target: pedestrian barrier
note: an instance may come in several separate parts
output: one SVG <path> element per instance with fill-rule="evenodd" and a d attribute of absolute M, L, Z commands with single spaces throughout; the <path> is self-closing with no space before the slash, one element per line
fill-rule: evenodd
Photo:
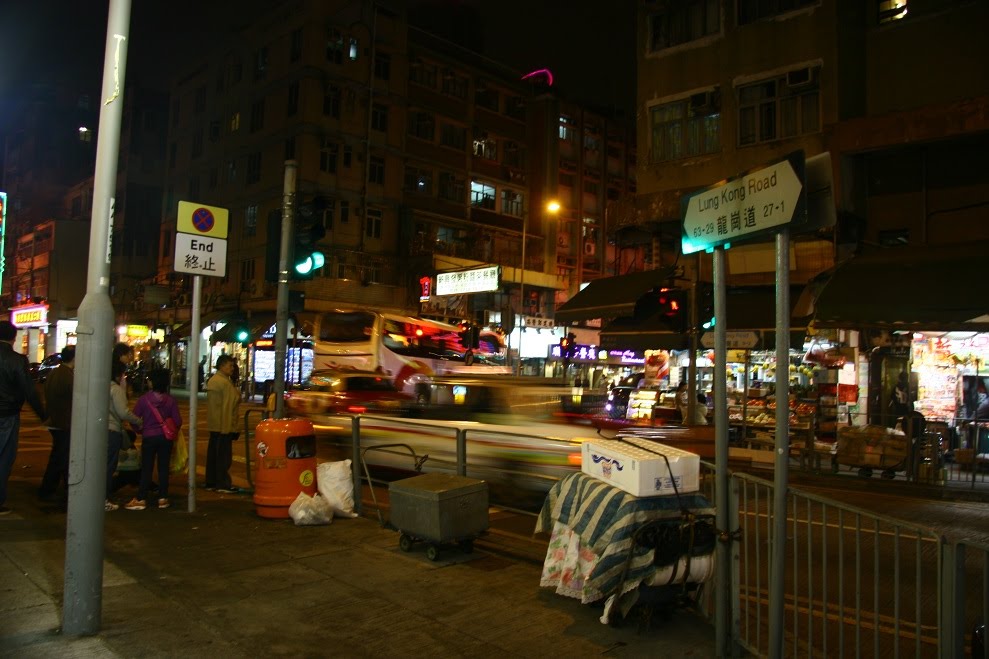
<path fill-rule="evenodd" d="M 266 419 L 257 426 L 254 441 L 255 453 L 257 457 L 257 480 L 253 498 L 258 516 L 279 519 L 289 517 L 288 508 L 302 491 L 313 496 L 317 490 L 315 433 L 310 420 L 293 418 L 289 419 Z"/>

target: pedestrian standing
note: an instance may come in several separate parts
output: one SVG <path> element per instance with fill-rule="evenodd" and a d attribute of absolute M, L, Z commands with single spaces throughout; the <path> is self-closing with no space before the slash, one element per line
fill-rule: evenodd
<path fill-rule="evenodd" d="M 113 475 L 117 469 L 120 450 L 125 444 L 129 447 L 131 443 L 129 439 L 125 442 L 123 423 L 128 422 L 138 427 L 143 421 L 129 410 L 126 392 L 124 385 L 127 367 L 121 360 L 114 360 L 111 365 L 110 402 L 108 419 L 109 423 L 107 470 L 106 476 L 107 480 L 105 510 L 109 512 L 119 509 L 119 505 L 112 501 L 113 485 Z"/>
<path fill-rule="evenodd" d="M 9 321 L 3 319 L 0 323 L 0 515 L 7 515 L 12 511 L 6 505 L 8 480 L 17 454 L 20 419 L 20 410 L 26 399 L 42 422 L 46 417 L 46 413 L 36 389 L 28 374 L 28 362 L 26 357 L 14 351 L 12 345 L 17 333 L 17 328 Z"/>
<path fill-rule="evenodd" d="M 54 499 L 60 485 L 64 484 L 65 490 L 63 501 L 67 499 L 68 491 L 68 477 L 74 372 L 75 345 L 66 345 L 61 352 L 61 363 L 47 378 L 45 384 L 45 396 L 47 409 L 50 415 L 49 428 L 52 438 L 52 447 L 48 462 L 38 492 L 38 498 L 49 501 Z"/>
<path fill-rule="evenodd" d="M 207 384 L 207 416 L 209 435 L 206 468 L 205 488 L 224 492 L 234 492 L 229 472 L 232 461 L 232 443 L 237 433 L 237 417 L 239 402 L 239 392 L 231 379 L 237 362 L 232 356 L 224 354 L 219 357 L 216 363 L 216 371 Z"/>
<path fill-rule="evenodd" d="M 135 405 L 134 414 L 142 419 L 141 468 L 141 477 L 137 496 L 125 505 L 126 510 L 144 510 L 147 505 L 146 498 L 150 488 L 152 471 L 157 460 L 159 486 L 157 508 L 162 509 L 170 507 L 168 496 L 171 451 L 173 439 L 166 439 L 165 423 L 167 419 L 172 419 L 177 429 L 181 427 L 182 420 L 175 399 L 167 393 L 170 378 L 168 370 L 156 370 L 151 372 L 150 377 L 152 390 L 143 395 Z"/>

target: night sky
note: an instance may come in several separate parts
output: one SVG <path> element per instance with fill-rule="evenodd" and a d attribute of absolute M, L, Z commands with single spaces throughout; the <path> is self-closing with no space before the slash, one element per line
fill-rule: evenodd
<path fill-rule="evenodd" d="M 425 16 L 425 27 L 456 41 L 466 42 L 496 60 L 523 71 L 549 67 L 556 77 L 557 86 L 567 95 L 603 108 L 618 107 L 630 111 L 634 102 L 634 0 L 409 0 L 410 16 Z M 98 93 L 101 77 L 109 0 L 8 0 L 0 3 L 0 91 L 0 132 L 6 132 L 6 108 L 21 85 L 36 80 L 73 82 Z M 230 15 L 231 2 L 220 0 L 132 0 L 128 76 L 168 78 L 169 67 L 196 54 L 196 44 L 237 27 Z M 237 0 L 238 15 L 246 16 L 248 5 L 267 0 Z"/>

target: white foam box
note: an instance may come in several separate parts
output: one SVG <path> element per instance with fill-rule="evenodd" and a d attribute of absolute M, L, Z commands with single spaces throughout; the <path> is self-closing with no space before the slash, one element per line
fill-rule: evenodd
<path fill-rule="evenodd" d="M 677 448 L 638 438 L 624 438 L 623 441 L 611 440 L 587 441 L 582 444 L 582 472 L 593 476 L 637 497 L 674 495 L 673 482 L 679 493 L 696 492 L 699 488 L 699 455 Z"/>

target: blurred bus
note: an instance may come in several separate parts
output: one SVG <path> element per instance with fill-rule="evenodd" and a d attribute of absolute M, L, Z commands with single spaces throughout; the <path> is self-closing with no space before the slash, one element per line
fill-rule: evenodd
<path fill-rule="evenodd" d="M 323 313 L 318 317 L 314 335 L 314 369 L 351 368 L 364 371 L 373 371 L 392 377 L 398 389 L 417 396 L 423 402 L 428 402 L 428 384 L 435 375 L 475 373 L 507 374 L 511 372 L 507 362 L 507 350 L 500 334 L 489 330 L 479 330 L 479 348 L 469 349 L 463 345 L 460 326 L 421 318 L 366 310 L 336 310 Z"/>

